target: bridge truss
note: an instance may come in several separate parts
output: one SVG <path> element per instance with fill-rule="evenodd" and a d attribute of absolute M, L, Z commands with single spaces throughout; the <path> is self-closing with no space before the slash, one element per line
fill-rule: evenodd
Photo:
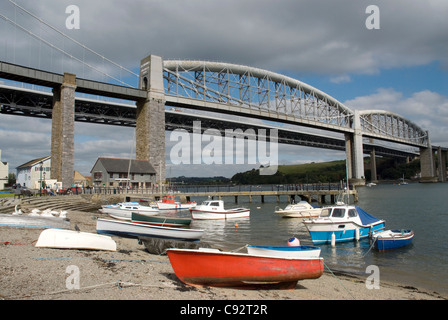
<path fill-rule="evenodd" d="M 202 108 L 206 105 L 211 106 L 215 104 L 215 112 L 226 112 L 231 105 L 233 114 L 244 115 L 269 120 L 289 123 L 345 133 L 354 133 L 355 112 L 331 96 L 307 84 L 292 78 L 272 72 L 252 67 L 216 62 L 172 60 L 165 60 L 163 64 L 164 87 L 168 105 L 171 97 L 188 99 L 187 103 L 172 103 L 185 107 L 195 107 Z M 359 111 L 362 135 L 366 137 L 395 142 L 417 147 L 428 147 L 428 133 L 414 123 L 399 115 L 390 112 L 378 110 Z"/>

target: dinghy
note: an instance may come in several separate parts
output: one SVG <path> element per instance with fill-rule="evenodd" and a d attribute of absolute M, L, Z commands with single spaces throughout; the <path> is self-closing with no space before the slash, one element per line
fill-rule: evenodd
<path fill-rule="evenodd" d="M 168 249 L 167 252 L 170 262 L 177 277 L 184 283 L 194 286 L 206 286 L 244 288 L 260 288 L 295 289 L 298 280 L 319 278 L 324 272 L 323 258 L 300 258 L 302 259 L 288 258 L 268 257 L 239 253 L 223 252 L 216 249 L 202 249 Z"/>
<path fill-rule="evenodd" d="M 131 221 L 135 223 L 154 225 L 170 227 L 188 227 L 191 223 L 191 219 L 185 218 L 174 217 L 158 216 L 160 215 L 150 216 L 141 214 L 133 212 L 131 216 Z"/>
<path fill-rule="evenodd" d="M 58 217 L 48 216 L 49 217 L 38 215 L 18 215 L 0 214 L 0 226 L 13 227 L 17 227 L 40 228 L 45 229 L 49 228 L 70 229 L 70 223 L 67 219 Z"/>
<path fill-rule="evenodd" d="M 411 244 L 415 233 L 411 230 L 384 230 L 386 231 L 379 232 L 373 235 L 372 240 L 374 244 L 375 249 L 382 251 L 383 250 L 387 250 L 394 249 L 406 246 Z"/>
<path fill-rule="evenodd" d="M 82 249 L 97 250 L 116 251 L 116 243 L 111 237 L 107 236 L 90 233 L 69 230 L 55 229 L 47 229 L 42 231 L 37 242 L 36 241 L 35 247 L 42 247 L 66 249 Z"/>
<path fill-rule="evenodd" d="M 180 228 L 175 228 L 141 224 L 124 221 L 103 219 L 99 218 L 97 221 L 96 231 L 100 234 L 105 234 L 129 238 L 150 237 L 154 237 L 186 241 L 199 241 L 205 230 Z"/>

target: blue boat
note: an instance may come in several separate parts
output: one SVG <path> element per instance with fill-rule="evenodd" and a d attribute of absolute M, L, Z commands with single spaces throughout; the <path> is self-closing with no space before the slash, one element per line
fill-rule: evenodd
<path fill-rule="evenodd" d="M 313 244 L 335 243 L 349 241 L 359 240 L 370 236 L 385 229 L 385 221 L 372 216 L 357 206 L 344 205 L 340 206 L 325 207 L 318 218 L 303 221 L 311 237 Z"/>
<path fill-rule="evenodd" d="M 395 230 L 386 230 L 378 233 L 373 236 L 372 240 L 374 243 L 374 248 L 381 251 L 386 250 L 394 249 L 406 246 L 411 244 L 415 233 L 411 230 L 402 230 L 404 229 L 399 230 L 393 229 Z"/>

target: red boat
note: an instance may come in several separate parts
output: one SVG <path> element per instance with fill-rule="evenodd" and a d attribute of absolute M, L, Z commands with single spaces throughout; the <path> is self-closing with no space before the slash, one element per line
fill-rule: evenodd
<path fill-rule="evenodd" d="M 223 252 L 216 249 L 168 249 L 167 253 L 176 276 L 184 283 L 194 286 L 205 286 L 243 288 L 258 288 L 263 287 L 281 289 L 295 289 L 298 280 L 319 278 L 323 273 L 324 267 L 323 262 L 323 258 L 282 258 L 253 255 L 242 253 Z"/>

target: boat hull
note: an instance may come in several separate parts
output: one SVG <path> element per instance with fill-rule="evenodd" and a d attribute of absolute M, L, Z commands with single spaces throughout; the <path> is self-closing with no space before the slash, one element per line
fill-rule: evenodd
<path fill-rule="evenodd" d="M 341 242 L 353 241 L 357 239 L 356 230 L 357 228 L 359 231 L 359 239 L 367 238 L 370 235 L 380 231 L 384 230 L 385 226 L 385 222 L 383 221 L 367 226 L 361 226 L 355 223 L 349 221 L 347 222 L 342 221 L 337 223 L 315 223 L 309 222 L 305 223 L 310 235 L 313 244 L 320 244 L 331 243 L 332 235 L 334 234 L 336 243 Z"/>
<path fill-rule="evenodd" d="M 309 218 L 318 217 L 323 209 L 312 209 L 310 210 L 302 210 L 298 211 L 294 210 L 278 210 L 274 212 L 283 218 Z"/>
<path fill-rule="evenodd" d="M 131 217 L 131 221 L 135 223 L 154 225 L 172 227 L 188 227 L 191 223 L 191 219 L 183 218 L 157 216 L 159 215 L 153 216 L 144 215 L 137 213 L 132 213 Z"/>
<path fill-rule="evenodd" d="M 0 226 L 15 227 L 22 227 L 37 228 L 46 229 L 50 228 L 63 229 L 70 229 L 70 221 L 64 218 L 54 217 L 34 216 L 14 215 L 4 214 L 0 214 Z"/>
<path fill-rule="evenodd" d="M 112 217 L 116 219 L 131 221 L 132 216 L 132 212 L 138 212 L 138 213 L 150 216 L 151 215 L 155 215 L 159 213 L 159 210 L 148 206 L 130 206 L 127 208 L 129 206 L 109 205 L 103 205 L 101 211 L 103 213 L 105 213 Z"/>
<path fill-rule="evenodd" d="M 97 221 L 97 233 L 124 237 L 129 238 L 136 238 L 148 236 L 149 237 L 153 237 L 178 240 L 183 241 L 199 241 L 203 234 L 204 230 L 194 229 L 176 228 L 139 224 L 125 221 L 102 219 L 98 218 Z"/>
<path fill-rule="evenodd" d="M 374 248 L 380 251 L 394 249 L 403 247 L 411 244 L 415 233 L 411 230 L 403 230 L 403 232 L 400 230 L 386 230 L 375 235 L 373 239 L 374 243 Z"/>
<path fill-rule="evenodd" d="M 241 208 L 241 209 L 230 210 L 222 211 L 213 211 L 197 209 L 190 209 L 190 212 L 193 219 L 200 220 L 219 220 L 230 219 L 245 218 L 250 217 L 250 209 Z"/>
<path fill-rule="evenodd" d="M 196 206 L 196 202 L 186 203 L 169 203 L 157 202 L 157 206 L 159 210 L 187 210 Z"/>
<path fill-rule="evenodd" d="M 255 255 L 269 256 L 273 257 L 290 258 L 317 258 L 320 256 L 321 250 L 320 248 L 312 246 L 256 246 L 248 245 L 247 250 L 248 254 Z"/>
<path fill-rule="evenodd" d="M 82 249 L 97 250 L 116 251 L 116 243 L 111 237 L 107 236 L 90 233 L 69 230 L 57 229 L 47 229 L 42 231 L 34 247 L 43 247 L 65 249 Z"/>
<path fill-rule="evenodd" d="M 318 278 L 322 275 L 324 267 L 322 258 L 314 259 L 292 259 L 257 256 L 240 253 L 227 253 L 212 249 L 207 250 L 169 249 L 167 253 L 176 276 L 184 283 L 194 286 L 205 286 L 243 288 L 258 288 L 263 287 L 287 289 L 295 289 L 297 281 L 305 279 L 314 279 Z"/>

